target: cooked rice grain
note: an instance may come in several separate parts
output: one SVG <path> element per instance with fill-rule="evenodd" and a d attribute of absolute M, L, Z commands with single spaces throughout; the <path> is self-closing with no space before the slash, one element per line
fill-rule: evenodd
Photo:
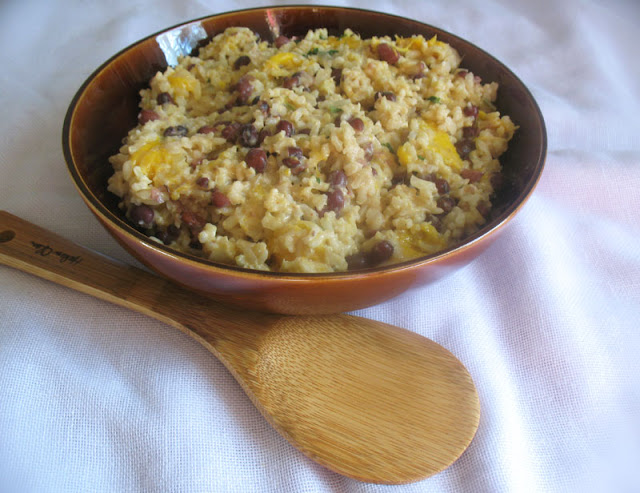
<path fill-rule="evenodd" d="M 320 28 L 278 48 L 245 28 L 229 28 L 200 50 L 198 56 L 183 57 L 178 64 L 154 75 L 149 88 L 141 91 L 141 123 L 130 131 L 118 154 L 109 159 L 115 172 L 109 181 L 109 190 L 121 198 L 121 206 L 130 218 L 140 216 L 141 209 L 154 220 L 136 224 L 150 236 L 181 251 L 244 268 L 288 272 L 330 272 L 371 266 L 382 260 L 371 253 L 382 241 L 389 255 L 382 263 L 394 263 L 430 254 L 456 244 L 484 224 L 501 170 L 499 160 L 516 128 L 508 116 L 501 116 L 494 107 L 498 84 L 482 82 L 470 72 L 459 68 L 460 56 L 450 45 L 423 36 L 363 39 L 347 29 L 339 38 Z M 396 63 L 385 61 L 377 46 L 385 42 L 399 56 Z M 256 151 L 248 158 L 250 148 L 264 149 L 263 162 Z M 292 123 L 293 134 L 287 135 L 287 125 L 281 121 Z"/>

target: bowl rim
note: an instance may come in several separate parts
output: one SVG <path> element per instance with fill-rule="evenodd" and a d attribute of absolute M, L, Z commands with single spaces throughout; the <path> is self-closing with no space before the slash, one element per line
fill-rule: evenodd
<path fill-rule="evenodd" d="M 160 255 L 171 257 L 191 265 L 249 279 L 265 279 L 303 281 L 310 280 L 346 280 L 367 277 L 373 274 L 385 275 L 416 268 L 438 261 L 454 253 L 458 254 L 470 249 L 490 235 L 501 229 L 513 218 L 529 199 L 539 182 L 545 166 L 548 140 L 544 118 L 539 106 L 529 89 L 509 67 L 471 41 L 436 26 L 395 14 L 368 9 L 330 5 L 307 5 L 294 4 L 238 9 L 203 16 L 175 24 L 145 36 L 122 48 L 96 68 L 84 81 L 72 98 L 65 115 L 62 134 L 62 144 L 66 165 L 74 186 L 90 209 L 104 222 L 112 224 L 131 240 Z M 464 238 L 462 242 L 431 254 L 391 264 L 350 271 L 307 273 L 256 270 L 218 262 L 177 250 L 152 239 L 115 215 L 92 191 L 78 171 L 72 153 L 70 136 L 77 107 L 85 95 L 85 91 L 99 75 L 115 61 L 137 46 L 164 33 L 206 20 L 253 12 L 276 10 L 312 10 L 325 9 L 347 13 L 366 13 L 406 21 L 444 34 L 469 45 L 496 64 L 519 84 L 531 104 L 540 126 L 541 142 L 533 175 L 521 192 L 503 211 L 472 234 Z"/>

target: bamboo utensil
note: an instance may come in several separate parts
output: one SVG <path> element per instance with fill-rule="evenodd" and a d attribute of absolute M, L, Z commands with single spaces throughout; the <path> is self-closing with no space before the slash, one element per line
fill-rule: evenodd
<path fill-rule="evenodd" d="M 439 472 L 455 461 L 471 442 L 479 423 L 479 400 L 471 378 L 464 366 L 448 351 L 433 341 L 401 328 L 350 315 L 298 316 L 277 315 L 231 309 L 142 270 L 110 259 L 0 210 L 0 263 L 137 311 L 166 323 L 193 337 L 224 363 L 271 425 L 304 454 L 326 467 L 343 475 L 367 482 L 395 484 L 417 481 Z"/>

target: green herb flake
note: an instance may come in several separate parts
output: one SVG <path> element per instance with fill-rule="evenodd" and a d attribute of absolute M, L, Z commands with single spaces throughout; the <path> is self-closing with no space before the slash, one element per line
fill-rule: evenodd
<path fill-rule="evenodd" d="M 435 103 L 440 103 L 441 101 L 441 99 L 439 97 L 435 96 L 429 96 L 431 97 L 427 98 L 430 102 Z"/>
<path fill-rule="evenodd" d="M 417 155 L 418 159 L 423 160 L 424 162 L 425 158 L 425 157 L 421 155 Z"/>
<path fill-rule="evenodd" d="M 341 113 L 343 110 L 342 108 L 333 106 L 329 108 L 330 112 L 333 114 Z"/>
<path fill-rule="evenodd" d="M 307 52 L 307 55 L 317 55 L 319 52 L 319 48 L 317 47 L 315 47 L 313 48 Z"/>
<path fill-rule="evenodd" d="M 482 100 L 485 105 L 492 111 L 494 111 L 496 110 L 496 106 L 489 100 L 483 97 Z"/>
<path fill-rule="evenodd" d="M 335 49 L 332 49 L 327 51 L 327 54 L 331 56 L 336 55 L 334 54 L 339 53 L 339 50 Z"/>
<path fill-rule="evenodd" d="M 319 185 L 321 183 L 321 179 L 320 178 L 316 176 L 316 181 Z"/>
<path fill-rule="evenodd" d="M 295 106 L 290 103 L 286 102 L 287 103 L 284 103 L 286 107 L 289 111 L 293 111 L 297 108 Z"/>
<path fill-rule="evenodd" d="M 391 144 L 389 143 L 383 143 L 382 145 L 388 149 L 391 153 L 395 154 L 395 152 Z"/>

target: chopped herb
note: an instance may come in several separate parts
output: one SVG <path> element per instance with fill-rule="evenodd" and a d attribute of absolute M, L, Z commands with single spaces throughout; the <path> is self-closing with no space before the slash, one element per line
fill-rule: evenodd
<path fill-rule="evenodd" d="M 305 54 L 306 57 L 313 55 L 328 55 L 332 56 L 340 51 L 336 49 L 331 49 L 327 51 L 321 50 L 317 47 L 314 47 Z"/>
<path fill-rule="evenodd" d="M 327 38 L 327 36 L 323 35 L 322 34 L 319 38 L 319 39 L 324 40 L 328 39 Z"/>
<path fill-rule="evenodd" d="M 342 108 L 333 106 L 329 108 L 329 109 L 332 114 L 340 113 L 344 110 Z"/>
<path fill-rule="evenodd" d="M 496 106 L 489 100 L 485 98 L 482 98 L 483 103 L 489 107 L 492 111 L 494 111 L 496 110 Z"/>
<path fill-rule="evenodd" d="M 390 143 L 383 143 L 382 145 L 388 149 L 391 153 L 395 153 L 394 149 L 393 148 Z"/>
<path fill-rule="evenodd" d="M 316 176 L 316 180 L 318 184 L 321 183 L 321 179 L 320 178 Z"/>
<path fill-rule="evenodd" d="M 439 97 L 435 96 L 431 96 L 428 98 L 427 99 L 433 103 L 440 103 L 441 101 L 441 99 Z"/>
<path fill-rule="evenodd" d="M 423 160 L 425 160 L 425 157 L 421 155 L 417 155 L 418 159 Z"/>
<path fill-rule="evenodd" d="M 286 102 L 285 104 L 286 108 L 290 111 L 294 111 L 296 108 L 295 106 L 290 103 Z"/>

